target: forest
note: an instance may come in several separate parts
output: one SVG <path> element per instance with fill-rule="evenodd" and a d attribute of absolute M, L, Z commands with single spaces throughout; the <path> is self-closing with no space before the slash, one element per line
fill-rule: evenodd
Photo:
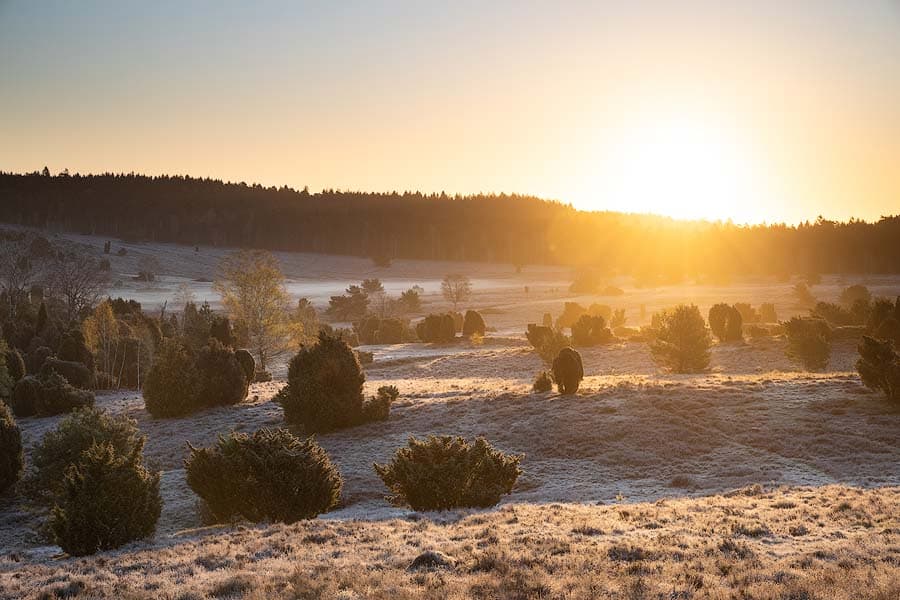
<path fill-rule="evenodd" d="M 539 264 L 558 264 L 588 267 L 607 275 L 630 275 L 648 284 L 680 280 L 689 277 L 723 280 L 735 275 L 772 275 L 785 278 L 794 274 L 831 273 L 900 273 L 900 215 L 885 216 L 873 223 L 856 220 L 837 222 L 819 217 L 801 224 L 739 225 L 718 222 L 682 221 L 651 215 L 579 211 L 562 202 L 515 194 L 453 195 L 405 191 L 385 193 L 332 190 L 318 192 L 183 176 L 148 176 L 136 174 L 51 174 L 46 167 L 43 171 L 24 174 L 0 172 L 0 221 L 12 224 L 119 238 L 126 240 L 245 247 L 370 257 L 383 265 L 393 259 L 506 262 L 519 268 Z"/>

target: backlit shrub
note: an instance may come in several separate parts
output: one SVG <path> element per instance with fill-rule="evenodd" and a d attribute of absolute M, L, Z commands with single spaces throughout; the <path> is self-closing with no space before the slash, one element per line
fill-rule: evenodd
<path fill-rule="evenodd" d="M 24 468 L 24 456 L 20 430 L 6 404 L 0 401 L 0 494 L 4 493 L 14 485 L 20 478 Z"/>
<path fill-rule="evenodd" d="M 741 312 L 735 307 L 724 303 L 720 303 L 711 307 L 708 314 L 709 326 L 714 335 L 722 342 L 738 341 L 742 339 L 742 330 L 743 318 Z"/>
<path fill-rule="evenodd" d="M 198 384 L 198 402 L 204 407 L 232 405 L 241 401 L 247 396 L 249 383 L 243 368 L 232 350 L 214 338 L 210 338 L 207 345 L 200 350 L 194 366 L 197 374 Z"/>
<path fill-rule="evenodd" d="M 197 410 L 203 405 L 198 393 L 199 381 L 191 358 L 184 347 L 177 340 L 165 339 L 152 367 L 146 376 L 143 387 L 143 396 L 147 411 L 156 418 L 186 415 Z"/>
<path fill-rule="evenodd" d="M 872 390 L 881 391 L 891 400 L 900 402 L 900 356 L 894 346 L 892 341 L 878 339 L 864 335 L 858 349 L 860 357 L 856 363 L 856 367 L 864 385 Z"/>
<path fill-rule="evenodd" d="M 37 416 L 42 417 L 55 415 L 70 412 L 76 409 L 94 406 L 94 395 L 92 391 L 74 388 L 58 373 L 52 371 L 47 374 L 35 376 L 26 376 L 16 383 L 11 400 L 11 407 L 15 415 L 21 417 Z"/>
<path fill-rule="evenodd" d="M 443 436 L 429 436 L 425 441 L 410 437 L 407 446 L 397 450 L 390 463 L 373 467 L 391 493 L 390 500 L 397 505 L 407 505 L 416 510 L 443 510 L 461 507 L 489 507 L 498 503 L 502 495 L 509 494 L 521 472 L 519 465 L 521 456 L 507 454 L 495 449 L 483 438 L 476 438 L 471 444 L 461 437 Z"/>
<path fill-rule="evenodd" d="M 452 315 L 448 313 L 439 315 L 433 314 L 429 315 L 416 325 L 416 333 L 418 337 L 422 342 L 431 343 L 446 343 L 454 341 L 456 334 L 456 327 Z"/>
<path fill-rule="evenodd" d="M 96 385 L 94 372 L 81 362 L 61 360 L 56 358 L 48 358 L 43 364 L 39 372 L 40 376 L 46 376 L 54 371 L 64 377 L 68 383 L 75 387 L 83 389 L 93 389 Z"/>
<path fill-rule="evenodd" d="M 484 336 L 486 330 L 486 326 L 483 317 L 476 311 L 472 310 L 468 310 L 465 314 L 462 330 L 462 335 L 465 337 L 469 337 L 475 334 Z"/>
<path fill-rule="evenodd" d="M 818 318 L 805 317 L 795 317 L 784 323 L 785 330 L 788 342 L 787 353 L 789 357 L 800 362 L 807 370 L 815 371 L 824 369 L 830 356 L 832 332 L 826 321 Z"/>
<path fill-rule="evenodd" d="M 541 393 L 552 391 L 553 383 L 550 373 L 546 371 L 539 372 L 534 381 L 532 388 L 534 392 Z"/>
<path fill-rule="evenodd" d="M 650 345 L 652 355 L 657 362 L 676 373 L 694 373 L 703 371 L 709 366 L 711 340 L 707 328 L 698 308 L 693 305 L 679 305 L 672 310 L 654 315 L 652 327 L 655 338 Z"/>
<path fill-rule="evenodd" d="M 571 327 L 573 344 L 577 346 L 593 346 L 608 343 L 614 340 L 614 336 L 608 327 L 603 317 L 584 314 Z"/>

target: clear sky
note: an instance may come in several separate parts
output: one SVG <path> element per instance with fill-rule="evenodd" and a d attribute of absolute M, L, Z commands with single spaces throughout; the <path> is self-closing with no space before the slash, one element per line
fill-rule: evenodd
<path fill-rule="evenodd" d="M 521 192 L 563 200 L 585 209 L 655 212 L 677 216 L 794 222 L 817 217 L 877 219 L 881 214 L 900 213 L 900 0 L 684 1 L 661 2 L 467 1 L 178 2 L 0 0 L 0 169 L 8 171 L 57 170 L 186 174 L 293 187 L 461 192 Z"/>

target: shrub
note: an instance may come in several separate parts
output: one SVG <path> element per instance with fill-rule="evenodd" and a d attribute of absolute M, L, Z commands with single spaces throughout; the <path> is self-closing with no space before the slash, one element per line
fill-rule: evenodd
<path fill-rule="evenodd" d="M 13 392 L 11 407 L 15 415 L 21 417 L 37 416 L 42 417 L 55 415 L 70 412 L 76 409 L 94 406 L 94 396 L 93 392 L 76 388 L 68 384 L 64 377 L 52 370 L 49 374 L 34 376 L 27 376 L 21 379 L 16 385 Z"/>
<path fill-rule="evenodd" d="M 838 304 L 823 302 L 818 302 L 811 312 L 811 316 L 826 320 L 831 326 L 843 326 L 856 324 L 857 320 L 851 312 Z"/>
<path fill-rule="evenodd" d="M 881 391 L 891 400 L 900 402 L 900 356 L 891 341 L 880 340 L 864 335 L 858 349 L 860 357 L 855 365 L 864 385 L 872 390 Z"/>
<path fill-rule="evenodd" d="M 80 363 L 86 367 L 89 372 L 93 372 L 94 368 L 94 358 L 91 351 L 86 344 L 84 335 L 82 331 L 78 329 L 72 329 L 64 335 L 61 339 L 57 354 L 57 358 L 63 361 L 68 361 Z M 73 385 L 78 385 L 74 381 L 70 380 Z"/>
<path fill-rule="evenodd" d="M 601 304 L 597 303 L 593 303 L 587 308 L 587 313 L 592 316 L 599 316 L 603 318 L 608 323 L 612 318 L 613 312 L 612 308 L 608 305 Z"/>
<path fill-rule="evenodd" d="M 536 349 L 540 348 L 543 344 L 545 339 L 549 336 L 553 334 L 553 330 L 552 326 L 546 325 L 539 325 L 531 323 L 527 325 L 527 327 L 525 335 L 530 344 Z"/>
<path fill-rule="evenodd" d="M 896 347 L 900 347 L 900 320 L 893 317 L 889 317 L 882 321 L 874 333 L 876 338 L 893 341 Z"/>
<path fill-rule="evenodd" d="M 550 373 L 545 370 L 540 372 L 539 372 L 534 381 L 532 388 L 534 392 L 541 393 L 552 391 L 553 383 Z"/>
<path fill-rule="evenodd" d="M 486 330 L 486 326 L 483 317 L 477 311 L 469 310 L 465 314 L 465 316 L 462 328 L 462 335 L 465 337 L 469 337 L 475 334 L 484 336 Z"/>
<path fill-rule="evenodd" d="M 843 290 L 840 296 L 840 304 L 849 309 L 856 303 L 860 301 L 865 304 L 869 304 L 871 300 L 871 294 L 866 286 L 857 284 L 848 287 Z"/>
<path fill-rule="evenodd" d="M 60 493 L 67 468 L 78 461 L 79 457 L 94 444 L 111 445 L 118 455 L 129 455 L 142 446 L 144 439 L 139 433 L 136 421 L 125 416 L 112 416 L 98 408 L 86 408 L 77 410 L 61 421 L 55 429 L 47 433 L 35 448 L 32 459 L 36 472 L 36 480 L 39 484 L 39 488 L 52 494 Z"/>
<path fill-rule="evenodd" d="M 651 344 L 651 353 L 656 361 L 677 373 L 692 373 L 705 371 L 709 364 L 711 339 L 699 310 L 695 305 L 680 305 L 671 310 L 653 316 L 653 328 L 656 338 Z"/>
<path fill-rule="evenodd" d="M 600 286 L 600 282 L 593 271 L 589 269 L 581 269 L 575 274 L 573 282 L 569 286 L 569 292 L 576 294 L 592 294 L 596 293 Z"/>
<path fill-rule="evenodd" d="M 801 307 L 810 308 L 815 305 L 816 301 L 807 283 L 800 281 L 794 287 L 794 294 Z"/>
<path fill-rule="evenodd" d="M 209 343 L 200 350 L 195 363 L 198 385 L 198 401 L 203 407 L 233 405 L 247 397 L 249 382 L 245 375 L 244 370 L 232 350 L 214 338 L 210 338 Z"/>
<path fill-rule="evenodd" d="M 456 329 L 453 317 L 450 313 L 439 315 L 431 314 L 416 325 L 416 331 L 417 335 L 422 342 L 431 343 L 445 343 L 454 341 L 456 333 Z"/>
<path fill-rule="evenodd" d="M 759 312 L 760 318 L 760 322 L 765 323 L 777 323 L 777 316 L 774 304 L 772 303 L 761 303 Z"/>
<path fill-rule="evenodd" d="M 79 362 L 62 360 L 54 358 L 48 358 L 44 363 L 39 371 L 39 375 L 46 376 L 52 372 L 56 372 L 64 377 L 66 381 L 75 387 L 83 389 L 93 389 L 96 383 L 94 373 L 86 367 L 83 363 Z"/>
<path fill-rule="evenodd" d="M 743 323 L 758 323 L 760 320 L 760 314 L 748 303 L 735 303 L 734 308 L 739 313 Z"/>
<path fill-rule="evenodd" d="M 210 321 L 209 336 L 219 341 L 223 346 L 230 347 L 234 347 L 236 342 L 231 323 L 229 317 L 222 315 L 212 315 Z"/>
<path fill-rule="evenodd" d="M 23 378 L 26 374 L 26 369 L 24 360 L 18 349 L 7 347 L 3 353 L 8 374 L 13 384 Z"/>
<path fill-rule="evenodd" d="M 534 324 L 529 324 L 526 332 L 526 336 L 538 354 L 545 363 L 550 365 L 561 349 L 570 345 L 570 341 L 567 336 L 560 331 L 548 327 L 538 326 Z"/>
<path fill-rule="evenodd" d="M 566 329 L 571 327 L 580 317 L 588 312 L 584 307 L 577 303 L 573 302 L 565 302 L 563 312 L 556 320 L 556 325 L 557 329 Z"/>
<path fill-rule="evenodd" d="M 565 394 L 572 394 L 576 393 L 584 375 L 583 366 L 580 354 L 569 346 L 560 350 L 557 356 L 553 361 L 552 366 L 553 379 L 557 384 L 560 393 Z"/>
<path fill-rule="evenodd" d="M 830 356 L 832 331 L 825 320 L 817 318 L 809 318 L 795 317 L 783 324 L 786 332 L 788 343 L 787 352 L 788 356 L 802 363 L 807 370 L 819 370 L 824 369 Z"/>
<path fill-rule="evenodd" d="M 610 342 L 614 339 L 612 333 L 601 316 L 582 315 L 571 328 L 572 334 L 572 341 L 577 346 L 593 346 Z"/>
<path fill-rule="evenodd" d="M 372 398 L 363 405 L 363 422 L 370 422 L 383 421 L 388 419 L 391 405 L 399 396 L 399 390 L 394 386 L 380 386 L 377 391 L 377 395 Z"/>
<path fill-rule="evenodd" d="M 386 465 L 374 465 L 375 470 L 391 493 L 390 500 L 397 505 L 407 505 L 416 510 L 443 510 L 461 507 L 489 507 L 498 503 L 502 495 L 509 493 L 521 472 L 519 465 L 522 456 L 510 455 L 495 449 L 483 438 L 476 438 L 472 444 L 460 437 L 444 436 L 429 436 L 425 441 L 410 437 L 407 446 L 397 450 L 390 463 Z"/>
<path fill-rule="evenodd" d="M 129 542 L 154 535 L 162 504 L 159 492 L 159 473 L 152 473 L 144 467 L 141 456 L 142 442 L 128 454 L 119 454 L 111 444 L 94 444 L 81 455 L 77 463 L 70 465 L 66 471 L 60 501 L 53 509 L 50 525 L 57 542 L 64 551 L 73 556 L 81 556 L 119 547 Z"/>
<path fill-rule="evenodd" d="M 627 321 L 627 317 L 625 315 L 625 309 L 615 309 L 609 322 L 610 326 L 613 330 L 620 327 L 623 327 Z"/>
<path fill-rule="evenodd" d="M 214 521 L 224 522 L 239 516 L 254 522 L 267 520 L 291 523 L 304 519 L 310 519 L 335 507 L 339 501 L 342 485 L 341 476 L 323 449 L 311 438 L 300 440 L 285 429 L 262 429 L 250 434 L 234 432 L 220 437 L 216 446 L 209 448 L 190 448 L 190 454 L 185 463 L 188 484 L 202 499 Z"/>
<path fill-rule="evenodd" d="M 47 359 L 53 356 L 53 352 L 52 349 L 46 346 L 39 346 L 32 350 L 28 353 L 26 362 L 27 372 L 30 374 L 37 374 Z"/>
<path fill-rule="evenodd" d="M 11 488 L 19 479 L 24 469 L 24 455 L 21 437 L 21 432 L 6 404 L 0 401 L 0 495 Z"/>
<path fill-rule="evenodd" d="M 724 303 L 720 303 L 711 307 L 708 314 L 709 324 L 710 328 L 715 336 L 722 342 L 738 341 L 742 339 L 742 328 L 743 318 L 740 312 L 736 307 L 728 305 Z"/>
<path fill-rule="evenodd" d="M 181 343 L 173 339 L 167 339 L 162 344 L 155 361 L 147 375 L 143 387 L 143 395 L 147 411 L 154 417 L 170 417 L 188 414 L 199 409 L 201 404 L 198 394 L 198 380 L 192 360 Z"/>
<path fill-rule="evenodd" d="M 353 326 L 356 332 L 360 343 L 369 345 L 374 344 L 397 344 L 402 343 L 404 336 L 404 323 L 398 319 L 382 319 L 376 316 L 369 316 Z"/>
<path fill-rule="evenodd" d="M 278 394 L 288 423 L 303 425 L 307 432 L 324 432 L 360 424 L 365 421 L 362 389 L 365 377 L 355 353 L 345 342 L 321 331 L 317 343 L 310 347 L 304 346 L 290 361 L 287 386 Z"/>
<path fill-rule="evenodd" d="M 240 366 L 248 382 L 251 382 L 255 380 L 256 366 L 255 360 L 250 352 L 244 349 L 240 349 L 235 351 L 234 355 Z"/>

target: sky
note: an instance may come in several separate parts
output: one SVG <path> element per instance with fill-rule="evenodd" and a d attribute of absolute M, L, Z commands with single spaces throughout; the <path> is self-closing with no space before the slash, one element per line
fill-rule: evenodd
<path fill-rule="evenodd" d="M 689 1 L 575 2 L 494 1 L 182 2 L 0 0 L 0 170 L 11 171 L 130 172 L 203 176 L 268 185 L 377 191 L 520 192 L 560 200 L 581 209 L 660 213 L 679 217 L 793 223 L 817 217 L 875 219 L 900 212 L 900 0 Z"/>

